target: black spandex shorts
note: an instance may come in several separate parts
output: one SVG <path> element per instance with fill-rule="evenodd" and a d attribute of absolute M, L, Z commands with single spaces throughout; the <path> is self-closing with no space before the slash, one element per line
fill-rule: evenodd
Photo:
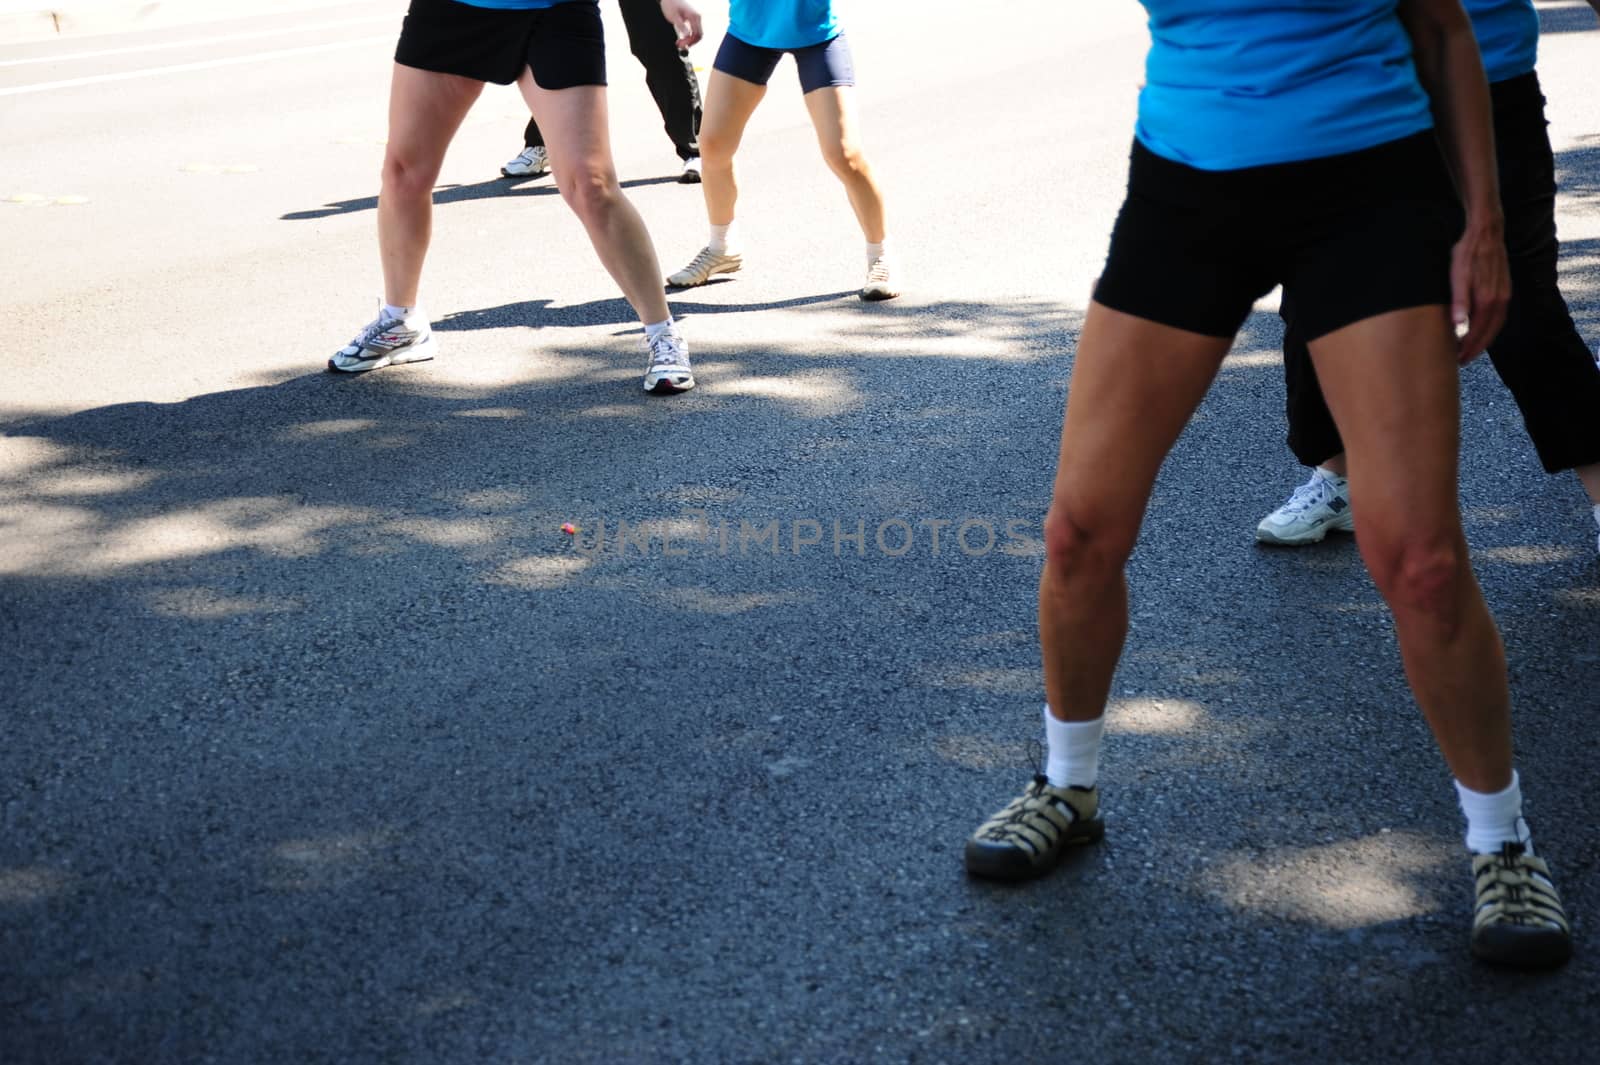
<path fill-rule="evenodd" d="M 400 65 L 500 84 L 514 83 L 525 68 L 531 68 L 535 82 L 547 91 L 606 83 L 603 25 L 596 0 L 568 0 L 548 8 L 527 10 L 481 8 L 454 0 L 411 0 L 394 58 Z"/>
<path fill-rule="evenodd" d="M 1226 171 L 1204 171 L 1158 156 L 1136 141 L 1131 155 L 1128 192 L 1113 231 L 1107 262 L 1093 297 L 1102 305 L 1155 322 L 1209 336 L 1233 338 L 1257 300 L 1281 283 L 1292 329 L 1307 342 L 1366 318 L 1400 309 L 1451 302 L 1450 253 L 1465 220 L 1432 130 L 1364 150 L 1315 160 Z"/>
<path fill-rule="evenodd" d="M 786 52 L 795 55 L 803 95 L 819 88 L 834 86 L 853 86 L 855 82 L 852 56 L 843 33 L 817 45 L 794 49 L 770 49 L 752 45 L 730 34 L 725 35 L 713 63 L 713 68 L 743 81 L 765 86 Z"/>

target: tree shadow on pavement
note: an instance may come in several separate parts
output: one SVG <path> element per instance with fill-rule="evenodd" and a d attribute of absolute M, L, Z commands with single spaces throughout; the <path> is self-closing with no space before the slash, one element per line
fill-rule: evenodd
<path fill-rule="evenodd" d="M 1033 619 L 1039 544 L 1079 312 L 1053 301 L 900 303 L 855 314 L 808 296 L 782 305 L 807 327 L 762 349 L 706 339 L 700 390 L 665 402 L 638 394 L 635 369 L 588 347 L 543 342 L 518 371 L 476 384 L 416 365 L 345 380 L 321 374 L 169 404 L 140 403 L 11 420 L 0 443 L 0 610 L 8 652 L 0 668 L 8 740 L 0 749 L 0 982 L 5 1060 L 419 1061 L 1049 1060 L 1065 1031 L 1098 1058 L 1283 1060 L 1311 1047 L 1330 1060 L 1462 1055 L 1535 1037 L 1552 1059 L 1583 1046 L 1589 959 L 1556 984 L 1480 972 L 1464 956 L 1466 897 L 1449 786 L 1400 676 L 1387 620 L 1348 540 L 1306 552 L 1259 552 L 1249 532 L 1297 472 L 1282 445 L 1277 319 L 1256 314 L 1161 476 L 1131 569 L 1132 630 L 1113 694 L 1106 770 L 1109 840 L 1041 883 L 1007 891 L 963 879 L 960 841 L 1025 779 L 1039 696 Z M 1600 589 L 1528 538 L 1543 480 L 1523 461 L 1466 470 L 1474 546 L 1493 551 L 1483 578 L 1521 662 L 1526 767 L 1555 819 L 1541 832 L 1576 909 L 1598 896 L 1596 816 L 1563 697 L 1600 605 Z M 1468 373 L 1470 449 L 1511 433 L 1480 375 Z M 516 304 L 457 317 L 463 334 L 548 309 Z M 560 320 L 578 326 L 617 317 L 600 302 Z M 1472 1012 L 1494 993 L 1494 1025 Z"/>
<path fill-rule="evenodd" d="M 1572 0 L 1563 4 L 1543 4 L 1538 9 L 1541 35 L 1546 35 L 1571 32 L 1590 32 L 1600 29 L 1595 10 L 1582 0 Z"/>
<path fill-rule="evenodd" d="M 434 204 L 438 206 L 477 200 L 490 199 L 559 196 L 559 189 L 551 182 L 536 185 L 527 183 L 539 179 L 499 177 L 471 184 L 449 184 L 437 186 L 434 192 Z M 293 221 L 313 220 L 377 209 L 377 194 L 359 198 L 332 202 L 317 208 L 285 213 L 280 220 Z M 668 176 L 622 180 L 619 185 L 624 189 L 677 183 L 677 178 Z"/>

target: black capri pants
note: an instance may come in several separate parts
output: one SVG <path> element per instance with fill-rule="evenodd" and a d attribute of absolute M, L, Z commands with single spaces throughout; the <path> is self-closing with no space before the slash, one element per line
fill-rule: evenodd
<path fill-rule="evenodd" d="M 1505 326 L 1487 348 L 1493 366 L 1513 396 L 1545 471 L 1552 473 L 1600 462 L 1600 366 L 1578 332 L 1558 286 L 1554 160 L 1544 112 L 1545 101 L 1535 72 L 1492 84 L 1491 93 L 1506 238 L 1513 289 Z M 1317 381 L 1304 333 L 1295 327 L 1294 314 L 1286 292 L 1284 349 L 1289 446 L 1301 463 L 1314 467 L 1345 450 Z"/>

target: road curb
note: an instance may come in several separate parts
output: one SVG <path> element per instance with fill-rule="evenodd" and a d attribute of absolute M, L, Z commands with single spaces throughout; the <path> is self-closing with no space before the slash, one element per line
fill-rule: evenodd
<path fill-rule="evenodd" d="M 0 0 L 0 46 L 74 37 L 100 35 L 310 9 L 338 6 L 337 0 L 234 0 L 224 5 L 212 0 L 86 0 L 52 5 L 33 0 Z"/>

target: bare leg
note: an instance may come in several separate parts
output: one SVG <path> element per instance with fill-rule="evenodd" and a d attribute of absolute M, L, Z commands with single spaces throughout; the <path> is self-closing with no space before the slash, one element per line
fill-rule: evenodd
<path fill-rule="evenodd" d="M 1053 716 L 1066 721 L 1088 721 L 1103 714 L 1128 624 L 1125 570 L 1159 467 L 1213 379 L 1232 341 L 1174 329 L 1091 303 L 1073 367 L 1053 497 L 1045 529 L 1047 556 L 1039 594 L 1040 631 L 1047 696 Z"/>
<path fill-rule="evenodd" d="M 751 115 L 766 94 L 766 88 L 713 69 L 709 79 L 699 140 L 702 163 L 702 189 L 710 225 L 728 225 L 734 221 L 738 191 L 734 158 Z"/>
<path fill-rule="evenodd" d="M 806 94 L 804 98 L 824 156 L 830 168 L 844 185 L 866 241 L 870 243 L 881 243 L 886 235 L 884 200 L 871 168 L 862 152 L 853 89 L 847 85 L 818 88 Z"/>
<path fill-rule="evenodd" d="M 384 301 L 402 307 L 416 306 L 422 267 L 431 238 L 432 194 L 449 143 L 482 89 L 484 83 L 458 76 L 425 71 L 396 64 L 393 73 L 389 109 L 389 128 L 378 207 L 379 246 L 384 278 Z"/>
<path fill-rule="evenodd" d="M 1393 613 L 1402 657 L 1413 692 L 1455 777 L 1472 790 L 1494 793 L 1510 785 L 1512 764 L 1508 686 L 1503 646 L 1471 569 L 1460 520 L 1457 487 L 1459 383 L 1447 307 L 1423 307 L 1388 313 L 1347 326 L 1310 344 L 1316 371 L 1347 449 L 1352 505 L 1361 514 L 1357 542 L 1369 571 Z"/>
<path fill-rule="evenodd" d="M 1576 468 L 1575 473 L 1593 504 L 1600 505 L 1600 464 L 1592 464 Z"/>
<path fill-rule="evenodd" d="M 603 86 L 581 86 L 554 91 L 540 88 L 526 68 L 518 84 L 544 136 L 561 196 L 583 224 L 600 260 L 643 323 L 657 323 L 669 318 L 656 252 L 643 220 L 619 186 L 611 151 L 605 90 Z"/>

